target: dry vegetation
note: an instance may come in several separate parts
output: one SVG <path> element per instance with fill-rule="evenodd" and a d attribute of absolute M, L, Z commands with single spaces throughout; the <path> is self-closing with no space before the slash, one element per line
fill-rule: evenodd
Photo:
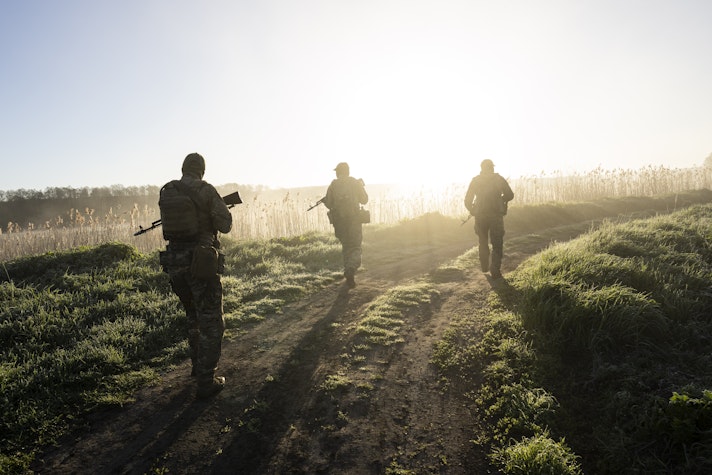
<path fill-rule="evenodd" d="M 160 217 L 157 208 L 134 205 L 133 209 L 117 213 L 110 210 L 105 216 L 96 216 L 94 210 L 87 208 L 83 210 L 70 209 L 64 215 L 40 224 L 29 224 L 24 227 L 11 222 L 0 228 L 0 262 L 27 255 L 31 255 L 114 241 L 128 243 L 145 252 L 161 248 L 164 244 L 160 228 L 137 237 L 132 235 L 141 225 L 146 226 Z M 613 170 L 597 169 L 585 174 L 565 175 L 558 173 L 530 176 L 509 180 L 516 195 L 512 206 L 520 205 L 563 202 L 582 202 L 606 197 L 647 196 L 676 193 L 681 191 L 712 188 L 712 168 L 673 169 L 662 167 L 648 167 L 636 170 L 623 169 Z M 317 194 L 286 190 L 278 194 L 257 194 L 235 209 L 235 224 L 230 234 L 233 238 L 246 240 L 293 236 L 312 231 L 331 231 L 323 206 L 307 211 L 321 196 Z M 438 212 L 446 216 L 466 217 L 463 200 L 468 183 L 464 182 L 437 189 L 425 187 L 394 188 L 371 195 L 368 207 L 374 224 L 390 224 L 432 212 Z"/>

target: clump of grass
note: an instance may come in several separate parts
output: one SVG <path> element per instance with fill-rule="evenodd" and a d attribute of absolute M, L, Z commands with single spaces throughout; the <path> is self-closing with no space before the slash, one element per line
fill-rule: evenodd
<path fill-rule="evenodd" d="M 578 462 L 578 457 L 573 454 L 563 439 L 559 441 L 554 441 L 545 432 L 538 435 L 520 440 L 502 448 L 497 449 L 493 457 L 503 469 L 504 473 L 514 475 L 548 474 L 553 475 L 579 475 L 583 473 Z"/>
<path fill-rule="evenodd" d="M 404 338 L 398 333 L 404 323 L 402 316 L 408 309 L 429 303 L 437 292 L 430 284 L 420 283 L 411 285 L 395 287 L 374 300 L 366 309 L 356 328 L 356 334 L 361 336 L 363 342 L 372 345 L 390 346 L 402 342 Z"/>
<path fill-rule="evenodd" d="M 324 381 L 319 387 L 319 389 L 326 392 L 331 393 L 344 390 L 349 387 L 352 383 L 350 379 L 346 375 L 342 374 L 333 374 L 327 376 Z"/>

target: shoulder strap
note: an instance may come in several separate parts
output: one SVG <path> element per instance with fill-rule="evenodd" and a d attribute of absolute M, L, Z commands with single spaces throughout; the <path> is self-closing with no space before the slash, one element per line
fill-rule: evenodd
<path fill-rule="evenodd" d="M 200 197 L 197 192 L 184 183 L 179 180 L 173 180 L 171 183 L 182 193 L 188 195 L 190 199 L 194 202 L 197 208 L 204 212 L 207 212 L 206 206 Z"/>

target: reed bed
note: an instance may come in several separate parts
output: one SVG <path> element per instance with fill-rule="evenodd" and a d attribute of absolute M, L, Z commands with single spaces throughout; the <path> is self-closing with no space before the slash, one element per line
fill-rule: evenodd
<path fill-rule="evenodd" d="M 549 175 L 527 176 L 508 180 L 515 193 L 514 206 L 559 202 L 581 202 L 608 197 L 651 196 L 700 189 L 712 189 L 712 168 L 673 169 L 662 167 L 646 167 L 638 170 L 621 169 L 611 170 L 596 169 L 586 174 L 564 175 L 558 172 Z M 96 217 L 91 209 L 68 211 L 65 215 L 39 225 L 30 224 L 23 228 L 15 223 L 8 223 L 4 230 L 0 227 L 0 262 L 24 256 L 112 242 L 121 242 L 133 245 L 142 252 L 155 251 L 165 245 L 160 228 L 133 237 L 140 225 L 145 227 L 160 217 L 157 207 L 144 206 L 141 210 L 136 204 L 131 210 L 115 214 L 110 210 L 106 216 Z M 229 237 L 240 240 L 257 240 L 299 235 L 309 232 L 330 232 L 331 228 L 323 204 L 306 211 L 323 196 L 286 191 L 280 196 L 263 199 L 259 194 L 233 209 L 234 225 Z M 371 213 L 371 222 L 375 224 L 391 224 L 432 212 L 464 219 L 467 215 L 463 202 L 468 181 L 437 188 L 424 186 L 394 187 L 377 194 L 371 194 L 367 207 Z"/>
<path fill-rule="evenodd" d="M 563 175 L 559 171 L 549 175 L 543 173 L 539 176 L 526 176 L 510 180 L 510 184 L 515 192 L 516 203 L 525 204 L 538 204 L 552 202 L 578 202 L 610 197 L 643 196 L 652 196 L 691 190 L 708 189 L 712 186 L 712 167 L 703 167 L 680 169 L 648 166 L 640 169 L 627 169 L 605 170 L 600 167 L 584 174 Z"/>

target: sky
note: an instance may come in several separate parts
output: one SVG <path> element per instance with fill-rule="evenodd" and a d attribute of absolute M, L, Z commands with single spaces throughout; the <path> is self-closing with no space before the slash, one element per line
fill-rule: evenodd
<path fill-rule="evenodd" d="M 231 183 L 268 186 L 272 188 L 329 185 L 337 162 L 348 161 L 352 174 L 368 183 L 425 185 L 468 182 L 485 158 L 493 160 L 499 173 L 506 177 L 654 166 L 684 168 L 701 165 L 712 149 L 712 2 L 706 0 L 205 0 L 1 0 L 0 5 L 0 190 L 82 187 L 160 185 L 179 176 L 182 160 L 190 152 L 200 152 L 206 159 L 205 179 L 216 185 Z"/>

